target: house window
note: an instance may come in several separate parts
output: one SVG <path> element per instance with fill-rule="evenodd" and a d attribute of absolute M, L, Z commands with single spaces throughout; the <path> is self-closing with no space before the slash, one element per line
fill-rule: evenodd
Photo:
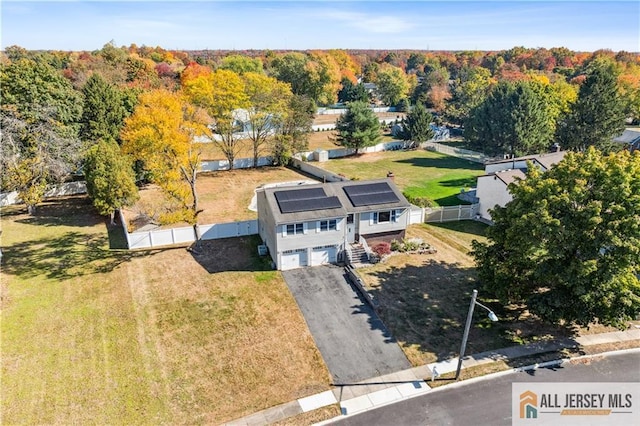
<path fill-rule="evenodd" d="M 297 223 L 293 224 L 290 224 L 286 225 L 286 230 L 285 235 L 292 235 L 301 234 L 304 232 L 304 228 L 303 223 Z"/>
<path fill-rule="evenodd" d="M 373 223 L 375 224 L 382 223 L 397 222 L 398 215 L 398 211 L 396 210 L 393 210 L 389 211 L 373 212 Z"/>
<path fill-rule="evenodd" d="M 319 228 L 321 232 L 328 231 L 335 231 L 337 228 L 337 221 L 336 219 L 333 219 L 329 220 L 324 220 L 319 222 Z"/>
<path fill-rule="evenodd" d="M 354 215 L 352 214 L 348 214 L 347 219 L 347 224 L 353 224 L 354 222 Z"/>

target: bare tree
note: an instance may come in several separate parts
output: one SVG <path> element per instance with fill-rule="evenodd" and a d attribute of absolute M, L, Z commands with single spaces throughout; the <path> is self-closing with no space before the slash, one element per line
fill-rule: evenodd
<path fill-rule="evenodd" d="M 24 120 L 13 110 L 6 108 L 0 112 L 1 127 L 0 136 L 0 165 L 3 171 L 0 181 L 1 189 L 5 191 L 17 191 L 20 199 L 26 204 L 29 214 L 35 213 L 36 205 L 42 201 L 48 185 L 62 182 L 74 169 L 78 167 L 81 156 L 81 141 L 76 137 L 72 136 L 73 132 L 61 125 L 56 118 L 56 108 L 38 106 L 33 108 L 37 111 L 37 118 L 29 121 Z"/>

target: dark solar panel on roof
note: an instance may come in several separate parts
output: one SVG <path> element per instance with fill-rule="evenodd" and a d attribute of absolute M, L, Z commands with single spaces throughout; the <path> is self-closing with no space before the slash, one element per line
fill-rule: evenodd
<path fill-rule="evenodd" d="M 386 182 L 379 182 L 381 183 L 366 184 L 342 187 L 344 190 L 354 207 L 368 206 L 373 205 L 385 204 L 398 202 L 399 198 L 397 196 Z"/>
<path fill-rule="evenodd" d="M 281 213 L 291 213 L 307 211 L 341 208 L 342 206 L 338 198 L 334 196 L 328 197 L 322 188 L 310 188 L 306 189 L 288 190 L 273 192 L 279 206 Z"/>
<path fill-rule="evenodd" d="M 318 198 L 322 198 L 327 196 L 323 188 L 319 187 L 314 188 L 308 188 L 292 190 L 286 190 L 278 191 L 274 193 L 275 196 L 278 201 L 283 200 L 296 200 Z"/>
<path fill-rule="evenodd" d="M 387 182 L 380 182 L 376 183 L 364 184 L 343 187 L 345 191 L 348 195 L 361 195 L 377 193 L 386 192 L 393 192 Z"/>
<path fill-rule="evenodd" d="M 293 213 L 307 211 L 323 210 L 328 209 L 333 209 L 342 207 L 338 197 L 333 196 L 331 197 L 319 198 L 304 200 L 296 200 L 280 201 L 278 202 L 281 213 Z"/>

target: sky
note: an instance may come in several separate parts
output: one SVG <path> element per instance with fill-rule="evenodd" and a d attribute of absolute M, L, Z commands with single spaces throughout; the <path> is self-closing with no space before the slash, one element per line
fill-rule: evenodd
<path fill-rule="evenodd" d="M 1 24 L 0 47 L 16 45 L 32 50 L 96 50 L 112 41 L 118 46 L 141 45 L 179 50 L 222 49 L 369 49 L 448 50 L 501 50 L 519 46 L 530 48 L 566 47 L 576 51 L 593 51 L 601 49 L 640 51 L 640 0 L 612 1 L 537 1 L 525 0 L 472 2 L 451 0 L 447 1 L 341 1 L 337 0 L 309 1 L 169 1 L 52 1 L 0 0 Z"/>

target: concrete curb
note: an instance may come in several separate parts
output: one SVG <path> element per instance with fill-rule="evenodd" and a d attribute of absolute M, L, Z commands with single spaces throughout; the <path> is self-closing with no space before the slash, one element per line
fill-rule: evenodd
<path fill-rule="evenodd" d="M 430 389 L 429 393 L 439 392 L 449 389 L 453 389 L 463 387 L 467 385 L 499 377 L 521 372 L 561 365 L 575 360 L 588 359 L 598 357 L 604 357 L 636 353 L 640 354 L 640 348 L 625 349 L 600 353 L 560 359 L 518 367 L 465 380 Z M 398 402 L 399 400 L 377 405 L 371 407 L 354 413 L 338 416 L 315 424 L 315 426 L 323 426 L 348 417 Z M 427 392 L 422 393 L 410 396 L 402 399 L 408 399 L 422 395 Z"/>
<path fill-rule="evenodd" d="M 380 378 L 383 383 L 390 376 L 406 373 L 410 373 L 415 379 L 408 380 L 403 377 L 400 384 L 384 389 L 380 389 L 340 401 L 333 390 L 323 392 L 263 410 L 248 416 L 225 423 L 227 425 L 264 425 L 313 410 L 334 404 L 339 403 L 344 414 L 321 422 L 316 425 L 325 425 L 355 415 L 381 407 L 429 393 L 458 388 L 470 384 L 514 373 L 561 365 L 568 362 L 578 360 L 634 353 L 640 354 L 640 348 L 631 348 L 560 359 L 518 367 L 457 382 L 431 389 L 426 381 L 418 377 L 426 377 L 427 370 L 431 374 L 431 369 L 426 365 L 413 368 L 389 375 L 370 379 L 359 385 L 365 385 L 369 382 L 374 382 Z M 640 330 L 627 330 L 622 338 L 608 341 L 625 341 L 636 340 Z M 602 338 L 615 336 L 606 334 L 595 338 L 593 337 L 584 340 L 594 340 L 593 345 L 606 342 L 601 342 Z M 463 363 L 463 369 L 473 366 Z M 488 362 L 499 361 L 499 359 L 492 359 Z M 533 352 L 524 356 L 537 354 Z"/>

